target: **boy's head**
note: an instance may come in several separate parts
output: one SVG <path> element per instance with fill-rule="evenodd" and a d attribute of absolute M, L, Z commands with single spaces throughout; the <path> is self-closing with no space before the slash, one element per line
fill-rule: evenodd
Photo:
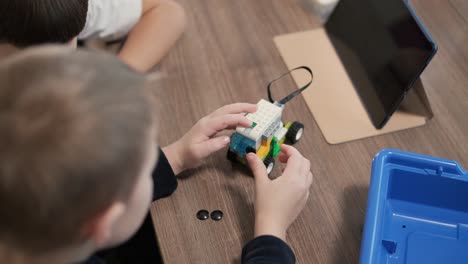
<path fill-rule="evenodd" d="M 0 204 L 2 212 L 0 219 L 0 243 L 22 250 L 30 255 L 51 254 L 56 250 L 63 250 L 87 245 L 90 250 L 115 244 L 127 239 L 138 227 L 147 213 L 152 191 L 151 172 L 157 158 L 152 107 L 146 91 L 144 76 L 136 73 L 110 55 L 80 51 L 57 47 L 45 47 L 25 51 L 8 59 L 0 64 Z"/>
<path fill-rule="evenodd" d="M 85 26 L 88 8 L 88 0 L 0 0 L 0 43 L 7 43 L 19 47 L 23 47 L 40 44 L 53 43 L 66 43 L 71 41 L 82 31 Z"/>

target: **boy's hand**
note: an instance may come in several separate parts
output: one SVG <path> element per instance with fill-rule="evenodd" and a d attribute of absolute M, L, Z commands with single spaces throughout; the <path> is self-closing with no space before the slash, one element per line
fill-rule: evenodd
<path fill-rule="evenodd" d="M 310 171 L 310 162 L 301 155 L 295 148 L 283 144 L 281 147 L 280 163 L 288 163 L 282 175 L 274 180 L 269 179 L 265 166 L 262 161 L 257 155 L 250 153 L 246 156 L 255 177 L 256 192 L 255 197 L 255 236 L 268 235 L 273 235 L 280 238 L 284 241 L 286 240 L 286 232 L 289 227 L 295 220 L 303 209 L 308 199 L 310 187 L 313 181 L 313 177 Z"/>
<path fill-rule="evenodd" d="M 242 103 L 238 103 L 225 106 L 218 109 L 209 115 L 201 119 L 179 140 L 163 149 L 164 152 L 173 170 L 176 175 L 187 169 L 194 168 L 200 165 L 204 159 L 213 153 L 229 145 L 230 141 L 229 136 L 224 136 L 214 137 L 217 133 L 227 129 L 233 129 L 237 126 L 250 127 L 253 123 L 245 117 L 244 113 L 252 113 L 256 111 L 258 107 L 254 104 Z"/>

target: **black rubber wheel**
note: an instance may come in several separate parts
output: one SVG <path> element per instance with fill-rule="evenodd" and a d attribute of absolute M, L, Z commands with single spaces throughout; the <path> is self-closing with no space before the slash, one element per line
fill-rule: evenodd
<path fill-rule="evenodd" d="M 292 123 L 286 134 L 286 139 L 287 139 L 289 143 L 294 144 L 298 142 L 302 136 L 303 134 L 304 129 L 304 125 L 301 123 L 296 121 Z"/>
<path fill-rule="evenodd" d="M 237 160 L 236 158 L 236 154 L 229 149 L 228 148 L 227 155 L 227 159 L 231 161 L 231 162 L 235 162 Z"/>
<path fill-rule="evenodd" d="M 269 156 L 265 158 L 263 162 L 267 170 L 267 173 L 268 175 L 272 172 L 275 165 L 275 160 L 270 156 Z"/>
<path fill-rule="evenodd" d="M 249 154 L 247 153 L 252 153 L 256 154 L 256 149 L 253 147 L 250 146 L 246 148 L 246 153 Z"/>

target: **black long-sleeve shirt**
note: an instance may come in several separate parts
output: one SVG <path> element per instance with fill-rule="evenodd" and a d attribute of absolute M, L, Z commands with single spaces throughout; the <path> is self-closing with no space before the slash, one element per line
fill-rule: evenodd
<path fill-rule="evenodd" d="M 94 256 L 87 260 L 84 264 L 140 263 L 162 263 L 161 257 L 156 249 L 158 248 L 155 232 L 152 222 L 150 213 L 148 213 L 142 225 L 135 235 L 126 242 L 118 247 L 99 252 Z M 272 236 L 261 236 L 252 240 L 245 245 L 242 251 L 242 264 L 286 264 L 295 263 L 295 257 L 293 252 L 287 244 L 279 238 Z M 170 195 L 177 189 L 177 179 L 164 153 L 160 150 L 158 163 L 152 175 L 154 184 L 153 200 L 161 199 Z"/>

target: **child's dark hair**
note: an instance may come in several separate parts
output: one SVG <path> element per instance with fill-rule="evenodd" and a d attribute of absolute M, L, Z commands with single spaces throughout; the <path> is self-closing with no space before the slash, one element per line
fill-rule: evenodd
<path fill-rule="evenodd" d="M 87 238 L 82 229 L 83 225 L 101 213 L 115 201 L 127 202 L 135 187 L 136 181 L 147 159 L 148 147 L 155 147 L 152 143 L 154 127 L 151 97 L 145 86 L 147 78 L 135 72 L 112 55 L 75 50 L 62 47 L 40 47 L 12 56 L 0 63 L 0 178 L 0 206 L 2 213 L 0 220 L 0 241 L 34 254 L 46 252 L 81 243 Z"/>
<path fill-rule="evenodd" d="M 0 0 L 0 43 L 6 43 L 14 45 L 18 47 L 24 47 L 32 45 L 51 43 L 65 43 L 70 41 L 82 31 L 86 22 L 88 7 L 88 0 Z"/>

